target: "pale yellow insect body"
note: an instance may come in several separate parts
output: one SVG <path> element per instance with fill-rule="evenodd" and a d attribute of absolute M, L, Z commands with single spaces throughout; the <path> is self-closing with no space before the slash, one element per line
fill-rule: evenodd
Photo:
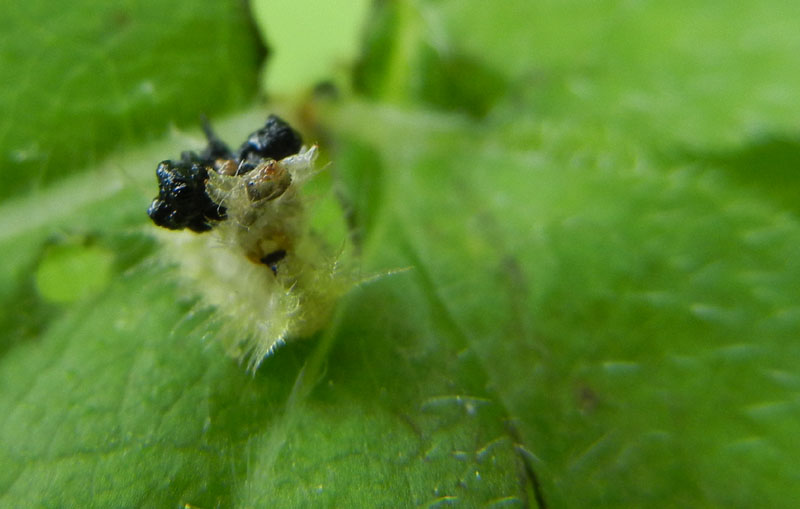
<path fill-rule="evenodd" d="M 220 335 L 228 354 L 248 362 L 249 369 L 255 370 L 263 359 L 289 338 L 308 336 L 326 324 L 337 300 L 353 286 L 353 278 L 342 267 L 339 255 L 331 252 L 328 246 L 310 231 L 301 188 L 320 171 L 315 166 L 318 148 L 313 146 L 279 161 L 267 160 L 245 176 L 231 175 L 224 165 L 210 171 L 205 190 L 213 202 L 227 210 L 227 218 L 217 223 L 209 233 L 200 235 L 192 232 L 165 232 L 159 236 L 170 245 L 168 249 L 178 267 L 180 278 L 192 292 L 201 296 L 201 304 L 214 307 L 222 319 Z"/>

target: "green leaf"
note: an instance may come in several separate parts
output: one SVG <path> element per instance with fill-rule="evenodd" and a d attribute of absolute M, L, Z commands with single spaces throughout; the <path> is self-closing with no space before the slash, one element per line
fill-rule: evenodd
<path fill-rule="evenodd" d="M 357 106 L 337 110 L 333 126 L 383 148 L 387 189 L 400 190 L 385 205 L 396 219 L 383 244 L 399 238 L 420 285 L 442 305 L 436 311 L 454 326 L 479 361 L 494 398 L 518 424 L 524 446 L 534 454 L 545 497 L 555 506 L 706 505 L 779 505 L 799 494 L 793 478 L 798 452 L 789 431 L 800 410 L 794 403 L 798 349 L 796 343 L 800 228 L 794 216 L 751 197 L 722 175 L 704 170 L 662 166 L 620 137 L 595 138 L 584 125 L 546 123 L 532 126 L 513 120 L 498 126 L 471 126 L 450 118 L 396 112 Z M 508 144 L 511 134 L 531 140 L 531 148 L 523 151 Z M 381 131 L 360 128 L 380 124 Z"/>
<path fill-rule="evenodd" d="M 466 351 L 463 337 L 430 309 L 424 293 L 406 274 L 387 277 L 351 294 L 333 325 L 320 338 L 290 344 L 264 363 L 254 378 L 224 355 L 215 335 L 217 325 L 207 310 L 176 288 L 173 269 L 146 260 L 133 266 L 119 262 L 116 277 L 100 295 L 88 296 L 55 313 L 42 334 L 17 339 L 0 362 L 0 380 L 7 389 L 0 398 L 0 409 L 8 416 L 0 429 L 6 446 L 2 451 L 2 503 L 13 505 L 160 505 L 166 502 L 200 506 L 229 505 L 253 506 L 276 500 L 291 506 L 307 502 L 364 504 L 365 496 L 379 505 L 436 503 L 456 498 L 472 505 L 526 496 L 512 437 L 506 431 L 503 408 L 490 398 L 478 359 Z M 79 208 L 65 223 L 97 223 L 96 236 L 120 257 L 140 244 L 138 260 L 153 248 L 142 232 L 103 212 L 128 201 L 144 208 L 147 201 L 124 190 Z M 374 262 L 392 269 L 405 261 L 396 257 L 380 263 L 374 256 Z M 19 209 L 49 198 L 41 193 L 36 200 L 13 204 Z M 37 235 L 31 232 L 7 240 L 8 244 Z M 250 115 L 234 122 L 239 127 L 255 121 Z M 40 293 L 36 306 L 48 306 L 47 294 Z M 41 231 L 38 244 L 43 246 L 48 234 Z M 162 145 L 144 151 L 163 152 Z M 16 277 L 26 280 L 22 267 Z"/>
<path fill-rule="evenodd" d="M 483 89 L 483 100 L 489 104 L 498 100 L 498 92 L 508 91 L 506 109 L 527 111 L 531 117 L 587 118 L 604 127 L 617 126 L 642 143 L 668 149 L 677 144 L 702 148 L 740 144 L 749 136 L 796 128 L 800 111 L 800 63 L 795 57 L 800 48 L 796 21 L 800 15 L 800 5 L 789 0 L 774 2 L 741 2 L 733 6 L 716 1 L 694 2 L 542 1 L 510 0 L 487 6 L 480 0 L 412 0 L 397 2 L 378 2 L 358 76 L 362 92 L 400 104 L 421 101 L 449 109 L 460 99 L 460 110 L 475 113 L 476 99 L 462 90 Z M 442 103 L 425 99 L 433 91 L 420 87 L 458 65 L 454 62 L 470 62 L 450 81 L 451 95 Z M 446 65 L 430 67 L 431 51 Z"/>
<path fill-rule="evenodd" d="M 197 125 L 200 114 L 212 115 L 248 104 L 256 89 L 257 70 L 263 51 L 241 2 L 234 1 L 110 2 L 81 0 L 65 5 L 46 0 L 26 2 L 4 2 L 0 8 L 0 69 L 4 70 L 0 94 L 0 156 L 4 170 L 0 174 L 0 199 L 36 188 L 94 164 L 111 153 L 162 135 L 170 124 Z"/>
<path fill-rule="evenodd" d="M 361 251 L 362 274 L 387 274 L 355 289 L 342 300 L 330 324 L 315 337 L 289 342 L 250 375 L 221 351 L 221 322 L 197 295 L 186 294 L 143 213 L 155 190 L 154 165 L 200 143 L 191 132 L 128 149 L 95 166 L 76 162 L 71 175 L 31 194 L 9 197 L 0 206 L 0 328 L 0 506 L 395 507 L 400 506 L 696 507 L 789 507 L 800 495 L 796 439 L 800 314 L 800 226 L 792 199 L 797 67 L 793 57 L 799 28 L 788 3 L 771 10 L 750 1 L 720 15 L 715 3 L 670 5 L 564 2 L 510 2 L 481 8 L 442 0 L 377 3 L 354 78 L 359 95 L 307 102 L 300 110 L 307 141 L 321 140 L 336 193 L 347 201 L 345 218 Z M 224 139 L 236 142 L 262 122 L 266 112 L 255 108 L 229 117 L 217 127 Z M 318 199 L 319 224 L 335 232 L 339 212 Z M 170 99 L 177 112 L 198 109 L 191 94 Z M 80 151 L 98 159 L 103 153 L 83 143 Z M 219 97 L 214 88 L 199 101 Z"/>

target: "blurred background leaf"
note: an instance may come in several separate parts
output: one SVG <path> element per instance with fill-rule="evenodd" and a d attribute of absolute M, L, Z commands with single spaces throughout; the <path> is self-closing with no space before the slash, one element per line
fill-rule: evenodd
<path fill-rule="evenodd" d="M 145 144 L 172 123 L 190 125 L 199 114 L 238 110 L 217 123 L 224 138 L 235 142 L 264 120 L 262 105 L 236 110 L 255 97 L 260 47 L 241 4 L 226 1 L 206 8 L 125 6 L 127 31 L 95 65 L 109 77 L 141 58 L 123 83 L 161 82 L 163 110 L 68 80 L 52 104 L 46 91 L 11 83 L 0 95 L 26 97 L 30 121 L 52 122 L 54 138 L 34 127 L 0 140 L 9 160 L 20 146 L 58 146 L 57 133 L 70 133 L 63 174 L 83 172 L 69 179 L 54 179 L 48 163 L 17 157 L 30 171 L 3 169 L 10 186 L 0 212 L 2 331 L 0 373 L 0 506 L 313 506 L 664 507 L 685 506 L 790 507 L 800 496 L 796 475 L 800 346 L 800 240 L 795 195 L 800 16 L 791 2 L 770 3 L 531 2 L 382 1 L 346 3 L 334 12 L 275 2 L 254 2 L 255 21 L 273 51 L 261 83 L 282 103 L 269 105 L 292 118 L 333 160 L 331 186 L 350 203 L 345 216 L 362 248 L 364 274 L 411 266 L 412 270 L 380 279 L 346 296 L 330 326 L 314 338 L 288 344 L 251 376 L 220 353 L 217 324 L 198 300 L 180 289 L 160 255 L 143 212 L 155 190 L 154 165 L 199 142 L 183 133 Z M 71 52 L 24 62 L 41 75 L 83 68 L 84 51 L 105 51 L 101 34 L 116 33 L 76 6 L 54 31 L 29 31 L 21 7 L 7 7 L 15 36 L 0 44 L 1 59 L 27 48 L 42 54 L 45 40 Z M 327 226 L 340 214 L 321 200 L 316 206 Z"/>
<path fill-rule="evenodd" d="M 164 134 L 169 125 L 197 125 L 200 113 L 211 115 L 249 104 L 257 87 L 257 70 L 264 53 L 243 1 L 147 1 L 110 2 L 82 0 L 65 5 L 45 0 L 29 2 L 4 2 L 0 9 L 0 145 L 2 161 L 0 176 L 0 198 L 37 188 L 98 163 L 112 153 Z"/>
<path fill-rule="evenodd" d="M 261 34 L 271 50 L 271 56 L 265 67 L 262 83 L 264 92 L 269 95 L 285 98 L 295 96 L 314 84 L 330 80 L 348 71 L 359 51 L 361 30 L 370 7 L 370 0 L 351 0 L 336 2 L 320 2 L 313 0 L 275 0 L 252 2 L 252 14 Z"/>

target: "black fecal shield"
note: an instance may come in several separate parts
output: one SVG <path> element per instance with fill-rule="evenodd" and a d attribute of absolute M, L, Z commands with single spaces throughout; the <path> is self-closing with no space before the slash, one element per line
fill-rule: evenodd
<path fill-rule="evenodd" d="M 214 133 L 208 121 L 204 120 L 203 129 L 207 139 L 207 146 L 202 152 L 184 151 L 179 161 L 164 161 L 158 165 L 159 196 L 152 201 L 147 213 L 156 225 L 175 230 L 187 228 L 197 233 L 211 230 L 211 223 L 226 218 L 226 209 L 212 202 L 205 189 L 209 168 L 214 168 L 221 161 L 235 160 L 238 166 L 237 176 L 251 171 L 266 160 L 279 160 L 298 153 L 302 145 L 301 136 L 283 120 L 271 114 L 262 128 L 252 133 L 235 154 Z"/>
<path fill-rule="evenodd" d="M 293 129 L 286 122 L 276 115 L 270 115 L 262 128 L 252 133 L 248 138 L 246 142 L 242 144 L 237 153 L 237 158 L 240 162 L 247 161 L 259 161 L 265 159 L 279 160 L 298 153 L 302 145 L 302 139 L 298 132 Z"/>
<path fill-rule="evenodd" d="M 159 183 L 159 196 L 153 200 L 147 212 L 150 217 L 156 225 L 175 230 L 187 228 L 196 232 L 203 232 L 212 229 L 208 222 L 222 220 L 225 216 L 225 209 L 213 203 L 205 191 L 205 185 L 208 175 L 206 167 L 196 162 L 183 161 L 179 162 L 163 161 L 158 167 L 156 172 Z"/>
<path fill-rule="evenodd" d="M 204 116 L 203 121 L 203 129 L 207 142 L 207 148 L 199 155 L 200 159 L 208 165 L 212 165 L 216 160 L 221 159 L 226 160 L 233 159 L 235 155 L 233 153 L 229 148 L 216 134 L 213 130 L 208 120 Z"/>

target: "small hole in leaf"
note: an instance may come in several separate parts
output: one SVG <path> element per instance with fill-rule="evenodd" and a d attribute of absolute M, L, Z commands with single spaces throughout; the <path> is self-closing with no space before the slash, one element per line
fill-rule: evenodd
<path fill-rule="evenodd" d="M 114 254 L 108 249 L 100 246 L 70 241 L 64 243 L 52 245 L 47 248 L 36 270 L 35 278 L 37 291 L 46 300 L 58 303 L 66 303 L 75 301 L 96 293 L 106 287 L 110 281 L 114 258 Z"/>

